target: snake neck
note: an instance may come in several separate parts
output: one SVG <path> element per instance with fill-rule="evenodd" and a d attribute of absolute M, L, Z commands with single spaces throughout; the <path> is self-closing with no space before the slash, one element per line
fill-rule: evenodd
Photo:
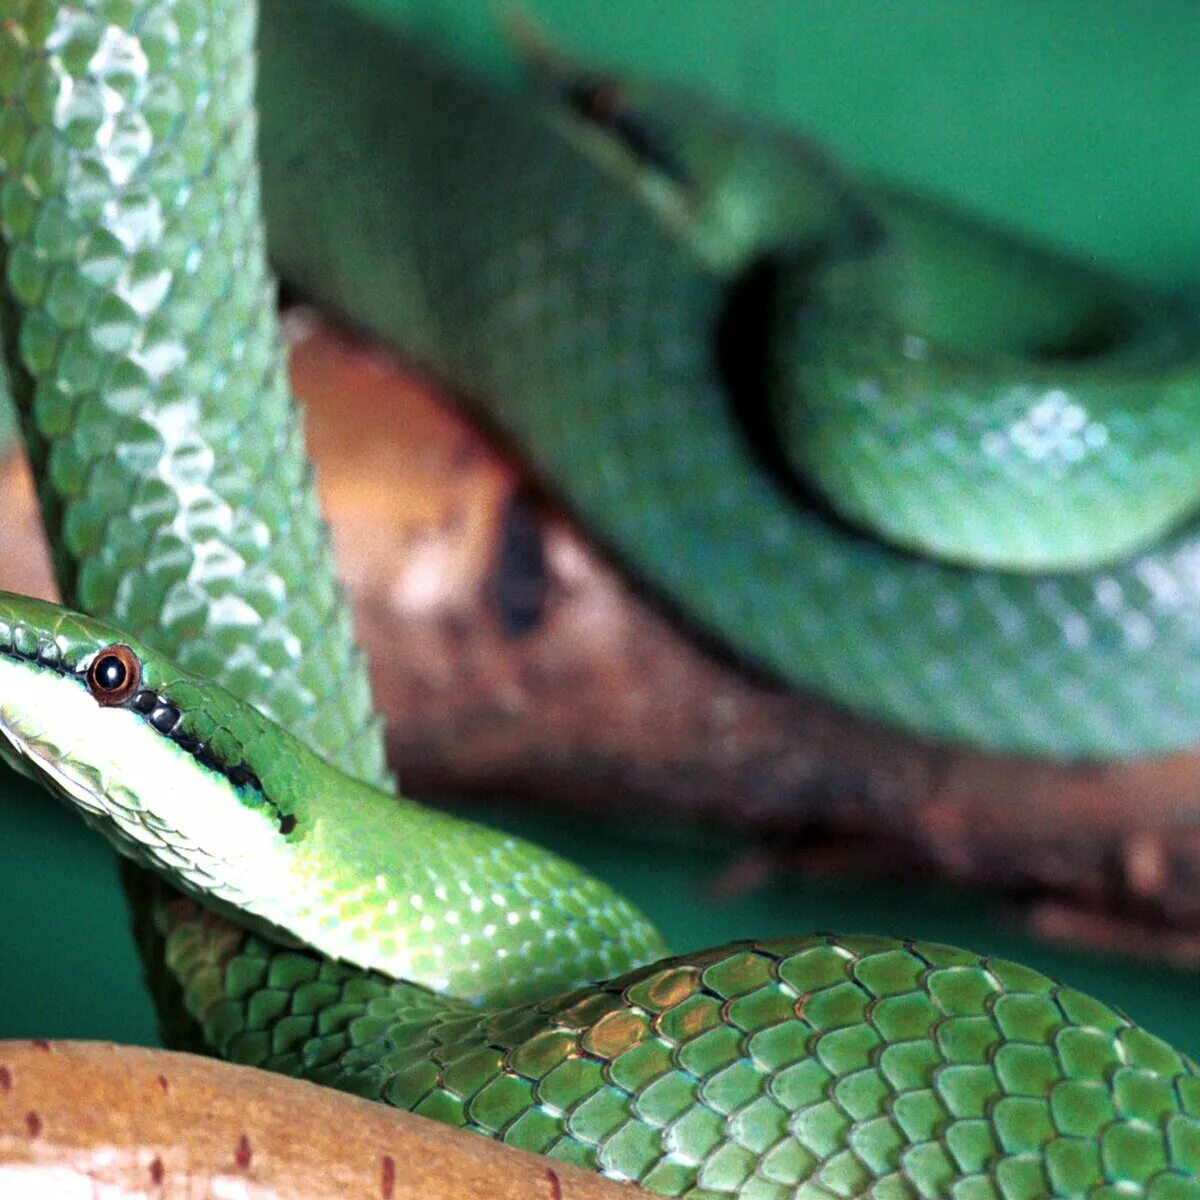
<path fill-rule="evenodd" d="M 223 913 L 272 936 L 307 945 L 329 957 L 475 1003 L 504 1003 L 619 972 L 666 949 L 646 918 L 609 888 L 568 863 L 516 839 L 423 807 L 349 777 L 226 689 L 189 674 L 140 643 L 124 641 L 111 627 L 33 600 L 0 594 L 0 752 L 74 808 L 123 852 Z"/>

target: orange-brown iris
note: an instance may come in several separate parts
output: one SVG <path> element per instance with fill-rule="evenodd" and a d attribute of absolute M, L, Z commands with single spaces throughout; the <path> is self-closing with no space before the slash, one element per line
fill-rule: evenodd
<path fill-rule="evenodd" d="M 87 671 L 87 684 L 94 698 L 103 705 L 118 705 L 128 699 L 139 687 L 141 676 L 141 662 L 130 646 L 117 642 L 101 650 L 97 653 Z"/>

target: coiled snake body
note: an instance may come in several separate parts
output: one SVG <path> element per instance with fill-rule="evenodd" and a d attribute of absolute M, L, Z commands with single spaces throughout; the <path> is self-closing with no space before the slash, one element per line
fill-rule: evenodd
<path fill-rule="evenodd" d="M 1102 1005 L 1019 966 L 919 942 L 825 936 L 745 943 L 639 967 L 665 949 L 650 924 L 611 891 L 541 851 L 389 797 L 365 678 L 331 568 L 283 375 L 259 220 L 251 98 L 254 9 L 242 0 L 100 0 L 78 7 L 19 0 L 0 26 L 0 187 L 7 378 L 22 415 L 65 598 L 89 618 L 12 596 L 0 599 L 0 733 L 5 757 L 75 805 L 127 854 L 253 930 L 227 923 L 143 884 L 143 931 L 169 991 L 165 1003 L 221 1054 L 329 1082 L 680 1196 L 1200 1196 L 1200 1081 L 1181 1055 Z M 753 360 L 724 324 L 730 283 L 766 254 L 764 319 L 808 347 L 805 369 L 863 402 L 875 382 L 962 387 L 979 355 L 935 351 L 887 322 L 898 301 L 870 322 L 855 295 L 887 296 L 890 266 L 876 239 L 893 227 L 920 245 L 920 209 L 859 194 L 830 166 L 706 119 L 658 132 L 666 110 L 610 105 L 594 88 L 566 86 L 567 106 L 535 110 L 482 96 L 417 58 L 392 83 L 406 123 L 388 122 L 366 72 L 338 72 L 345 113 L 313 82 L 312 109 L 266 126 L 267 174 L 308 192 L 301 208 L 272 188 L 274 219 L 305 250 L 288 270 L 362 319 L 389 320 L 412 352 L 481 397 L 507 400 L 505 427 L 529 435 L 581 511 L 602 517 L 617 498 L 630 516 L 605 532 L 662 586 L 684 581 L 704 624 L 742 630 L 746 652 L 842 700 L 937 734 L 1062 754 L 1171 747 L 1194 737 L 1200 680 L 1171 660 L 1194 646 L 1195 598 L 1188 533 L 1120 566 L 1044 579 L 940 565 L 871 542 L 818 504 L 808 508 L 754 446 L 760 413 L 729 415 L 728 390 L 795 386 L 797 365 Z M 1080 307 L 1095 285 L 1076 279 L 1042 355 L 1120 317 L 1114 376 L 1145 381 L 1155 404 L 1185 388 L 1192 343 L 1187 319 L 1139 299 Z M 269 71 L 328 71 L 356 26 L 332 7 L 302 21 L 285 5 L 264 42 Z M 1112 379 L 1091 366 L 1078 393 L 1043 364 L 1028 387 L 1077 399 L 1067 425 L 1088 452 L 1091 404 Z M 327 144 L 326 167 L 311 166 L 324 121 L 357 114 L 377 131 L 368 160 L 353 136 Z M 305 187 L 305 170 L 331 182 L 362 170 L 360 222 L 334 189 Z M 1022 277 L 1071 281 L 1069 270 L 1013 254 Z M 859 324 L 864 335 L 840 361 L 829 330 Z M 346 285 L 345 262 L 362 271 L 364 301 Z M 779 263 L 817 262 L 801 285 Z M 1152 530 L 1178 508 L 1147 505 Z M 657 503 L 665 490 L 683 504 L 673 517 Z M 321 204 L 343 219 L 322 232 Z M 800 285 L 812 304 L 783 304 Z M 901 335 L 901 359 L 879 357 Z"/>
<path fill-rule="evenodd" d="M 570 76 L 551 90 L 573 100 L 557 105 L 483 89 L 344 13 L 275 20 L 269 3 L 262 42 L 264 191 L 274 253 L 286 275 L 447 377 L 523 447 L 594 530 L 695 622 L 798 685 L 897 726 L 956 743 L 1064 759 L 1163 752 L 1194 744 L 1200 731 L 1200 607 L 1195 526 L 1151 534 L 1184 512 L 1197 475 L 1193 431 L 1199 340 L 1189 314 L 908 200 L 863 191 L 805 148 L 634 87 L 624 102 L 640 137 L 597 129 L 589 87 Z M 963 569 L 978 558 L 1043 569 Z M 856 530 L 874 522 L 901 547 Z M 285 95 L 304 95 L 302 110 L 271 103 Z"/>

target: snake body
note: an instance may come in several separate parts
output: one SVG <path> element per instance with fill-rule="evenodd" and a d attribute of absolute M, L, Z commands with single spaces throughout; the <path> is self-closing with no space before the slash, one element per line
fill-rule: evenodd
<path fill-rule="evenodd" d="M 1193 522 L 1106 566 L 1036 573 L 975 569 L 894 546 L 835 517 L 810 493 L 852 475 L 843 515 L 866 520 L 861 497 L 873 493 L 886 514 L 923 510 L 945 539 L 975 525 L 986 545 L 1023 532 L 1028 556 L 1089 554 L 1064 545 L 1074 529 L 1155 530 L 1186 508 L 1195 468 L 1196 330 L 1185 312 L 918 204 L 859 189 L 825 160 L 773 133 L 743 129 L 717 113 L 634 91 L 627 103 L 668 165 L 635 153 L 567 105 L 484 87 L 345 9 L 266 2 L 262 43 L 264 193 L 273 253 L 285 275 L 450 381 L 517 443 L 622 560 L 719 640 L 798 685 L 880 720 L 957 744 L 1061 758 L 1146 754 L 1194 745 L 1200 728 L 1200 545 Z M 808 406 L 784 420 L 812 426 L 795 459 L 821 459 L 824 477 L 795 479 L 761 444 L 776 442 L 766 409 L 799 393 Z M 947 469 L 972 446 L 992 470 L 975 476 Z M 810 414 L 838 398 L 850 405 L 823 427 Z"/>
<path fill-rule="evenodd" d="M 232 930 L 212 940 L 185 901 L 159 909 L 169 961 L 211 1048 L 235 1060 L 300 1074 L 678 1197 L 901 1196 L 1200 1195 L 1200 1078 L 1185 1057 L 1100 1003 L 1022 966 L 934 944 L 874 937 L 816 936 L 749 941 L 633 967 L 664 947 L 647 921 L 605 887 L 542 851 L 493 832 L 426 811 L 339 773 L 250 706 L 103 623 L 25 598 L 0 595 L 0 754 L 67 800 L 126 854 L 262 931 L 287 930 L 313 949 L 294 948 Z M 624 972 L 596 985 L 585 981 L 614 968 Z"/>
<path fill-rule="evenodd" d="M 639 965 L 662 950 L 657 933 L 616 895 L 534 847 L 424 812 L 388 792 L 377 726 L 307 478 L 298 425 L 283 383 L 253 168 L 252 7 L 246 0 L 96 0 L 87 6 L 19 0 L 0 26 L 0 227 L 7 382 L 21 410 L 64 597 L 86 617 L 17 597 L 0 598 L 0 737 L 5 757 L 64 797 L 122 850 L 192 895 L 182 900 L 151 877 L 137 877 L 151 965 L 169 979 L 171 1012 L 227 1057 L 313 1078 L 686 1197 L 1200 1195 L 1200 1091 L 1194 1068 L 1121 1015 L 1030 970 L 939 945 L 827 935 L 744 943 Z M 528 391 L 511 428 L 546 422 L 560 430 L 542 464 L 593 462 L 600 484 L 572 486 L 576 503 L 630 484 L 611 437 L 600 437 L 597 408 L 555 418 L 546 400 L 650 401 L 640 427 L 686 495 L 685 481 L 717 503 L 686 511 L 707 538 L 706 577 L 735 584 L 732 600 L 713 602 L 766 646 L 777 615 L 764 591 L 736 575 L 751 561 L 759 584 L 786 585 L 797 566 L 780 555 L 811 531 L 827 591 L 863 581 L 828 518 L 789 516 L 780 524 L 781 493 L 761 481 L 740 483 L 718 456 L 731 450 L 733 432 L 677 443 L 680 418 L 723 414 L 710 337 L 729 283 L 705 234 L 669 229 L 671 197 L 650 211 L 604 140 L 437 83 L 403 136 L 401 163 L 444 173 L 446 213 L 462 236 L 451 259 L 446 223 L 425 225 L 414 209 L 390 211 L 411 236 L 411 273 L 393 264 L 371 277 L 402 289 L 409 339 L 481 395 Z M 926 641 L 940 585 L 965 588 L 963 613 L 1009 612 L 1008 578 L 911 563 L 874 601 L 896 617 L 929 585 L 909 632 L 914 657 Z M 1117 729 L 1112 688 L 1058 729 L 1069 694 L 1024 723 L 1050 748 L 1127 744 L 1158 727 L 1142 709 Z M 1187 614 L 1155 625 L 1136 661 L 1098 625 L 1080 688 L 1112 666 L 1152 668 L 1165 647 L 1183 645 Z M 1054 643 L 1053 597 L 1099 595 L 1060 581 L 1030 586 L 1042 613 L 1023 616 L 1059 653 L 1039 663 L 1046 686 L 1071 640 Z M 654 488 L 625 488 L 649 540 L 670 559 L 673 527 L 650 504 Z M 779 656 L 813 647 L 820 622 L 797 594 Z M 1152 746 L 1182 738 L 1192 697 L 1186 674 Z M 616 289 L 609 321 L 579 313 L 581 285 Z M 591 230 L 563 223 L 547 180 L 570 186 Z M 466 200 L 507 178 L 515 205 L 478 215 Z M 808 208 L 836 226 L 841 184 L 814 186 Z M 749 520 L 769 548 L 754 561 L 734 539 Z M 521 272 L 574 263 L 574 284 L 551 271 L 534 289 Z M 1119 687 L 1162 700 L 1159 676 Z M 438 140 L 467 110 L 455 156 Z M 338 59 L 332 26 L 318 57 Z M 882 569 L 894 552 L 861 547 Z M 504 301 L 476 308 L 486 284 Z M 501 236 L 516 257 L 491 257 Z"/>

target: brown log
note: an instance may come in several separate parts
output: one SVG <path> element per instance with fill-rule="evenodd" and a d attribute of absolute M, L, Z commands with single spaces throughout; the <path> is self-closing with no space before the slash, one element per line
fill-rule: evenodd
<path fill-rule="evenodd" d="M 7 1200 L 94 1200 L 99 1197 L 278 1200 L 637 1200 L 644 1191 L 447 1126 L 306 1082 L 188 1054 L 100 1043 L 0 1042 L 0 1195 Z"/>
<path fill-rule="evenodd" d="M 292 313 L 294 386 L 308 406 L 310 439 L 343 577 L 347 581 L 405 789 L 420 794 L 505 791 L 586 808 L 735 824 L 812 868 L 919 872 L 1054 898 L 1056 917 L 1037 926 L 1102 943 L 1106 927 L 1117 942 L 1193 962 L 1200 957 L 1200 808 L 1200 754 L 1125 763 L 1066 766 L 955 751 L 867 724 L 736 667 L 625 579 L 534 487 L 525 474 L 433 392 L 379 349 L 328 328 L 303 311 Z M 13 579 L 12 566 L 30 562 L 31 507 L 12 468 L 0 480 L 11 517 L 0 529 L 0 586 L 45 591 L 47 575 Z M 1083 905 L 1087 920 L 1068 921 L 1063 914 Z"/>

